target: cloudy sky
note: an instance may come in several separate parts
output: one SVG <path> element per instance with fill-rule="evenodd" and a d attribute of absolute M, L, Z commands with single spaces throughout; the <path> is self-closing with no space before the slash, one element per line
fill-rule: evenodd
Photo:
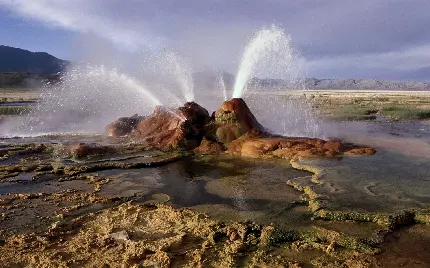
<path fill-rule="evenodd" d="M 246 43 L 258 29 L 274 24 L 285 29 L 291 36 L 292 44 L 304 59 L 308 77 L 331 78 L 347 77 L 430 81 L 430 31 L 427 30 L 430 24 L 430 1 L 425 0 L 241 0 L 52 0 L 0 0 L 0 44 L 13 46 L 36 51 L 45 51 L 61 58 L 78 60 L 86 46 L 87 53 L 95 53 L 109 49 L 131 53 L 168 48 L 178 51 L 190 58 L 196 69 L 211 68 L 223 69 L 234 72 Z"/>

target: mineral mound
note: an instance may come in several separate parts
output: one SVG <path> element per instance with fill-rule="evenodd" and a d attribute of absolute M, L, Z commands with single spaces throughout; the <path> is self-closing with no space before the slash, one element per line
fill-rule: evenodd
<path fill-rule="evenodd" d="M 234 97 L 231 101 L 225 101 L 210 117 L 207 110 L 194 102 L 188 102 L 184 106 L 174 109 L 169 109 L 158 106 L 150 116 L 143 118 L 136 115 L 133 117 L 143 119 L 134 121 L 130 118 L 121 118 L 107 126 L 106 131 L 108 136 L 119 137 L 125 136 L 131 141 L 143 143 L 147 149 L 173 150 L 178 149 L 194 150 L 200 153 L 215 153 L 224 152 L 235 155 L 258 158 L 269 158 L 273 157 L 286 158 L 316 156 L 332 157 L 344 154 L 349 155 L 368 155 L 376 153 L 373 148 L 361 147 L 350 144 L 343 144 L 337 140 L 324 140 L 315 138 L 295 137 L 286 137 L 272 134 L 260 124 L 243 99 Z"/>
<path fill-rule="evenodd" d="M 210 120 L 208 111 L 196 103 L 192 102 L 188 102 L 184 106 L 171 110 L 160 106 L 156 107 L 152 114 L 137 124 L 136 129 L 132 132 L 130 136 L 132 140 L 147 144 L 148 148 L 154 149 L 167 150 L 182 148 L 187 149 L 193 149 L 199 145 L 205 134 L 205 126 Z"/>
<path fill-rule="evenodd" d="M 106 126 L 105 131 L 108 136 L 118 137 L 120 136 L 124 136 L 130 134 L 144 118 L 143 116 L 138 116 L 140 115 L 136 114 L 130 117 L 122 117 L 113 122 Z"/>

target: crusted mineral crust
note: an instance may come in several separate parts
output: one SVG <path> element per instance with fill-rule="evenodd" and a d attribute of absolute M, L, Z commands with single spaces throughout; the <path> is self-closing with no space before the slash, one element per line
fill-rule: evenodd
<path fill-rule="evenodd" d="M 198 147 L 194 149 L 195 152 L 205 154 L 219 154 L 225 151 L 224 147 L 221 143 L 214 141 L 209 140 L 205 138 L 201 141 L 201 143 Z"/>
<path fill-rule="evenodd" d="M 300 254 L 306 255 L 309 250 L 319 250 L 317 254 L 313 253 L 312 257 L 316 262 L 328 260 L 342 264 L 348 260 L 353 266 L 365 261 L 376 264 L 375 259 L 367 255 L 376 253 L 374 249 L 361 241 L 347 236 L 341 233 L 319 227 L 303 231 L 281 231 L 272 226 L 263 226 L 253 223 L 225 223 L 213 220 L 187 209 L 174 209 L 167 205 L 145 206 L 125 203 L 117 207 L 74 219 L 70 222 L 61 219 L 53 224 L 45 234 L 12 235 L 5 240 L 0 248 L 0 262 L 8 266 L 25 267 L 238 267 L 299 267 Z M 290 244 L 281 249 L 278 244 Z"/>

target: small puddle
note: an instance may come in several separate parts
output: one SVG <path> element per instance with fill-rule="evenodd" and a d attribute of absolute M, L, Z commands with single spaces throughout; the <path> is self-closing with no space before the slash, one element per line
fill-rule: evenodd
<path fill-rule="evenodd" d="M 170 203 L 180 207 L 191 207 L 217 216 L 231 219 L 234 211 L 242 216 L 248 215 L 247 219 L 242 217 L 243 220 L 251 220 L 256 218 L 275 218 L 283 214 L 287 214 L 295 209 L 293 203 L 298 200 L 301 193 L 293 189 L 286 184 L 287 179 L 311 175 L 310 173 L 293 169 L 285 160 L 259 160 L 259 161 L 240 159 L 227 156 L 219 156 L 217 157 L 187 158 L 158 168 L 121 170 L 117 169 L 102 171 L 98 173 L 103 177 L 108 177 L 112 179 L 108 184 L 104 185 L 98 195 L 107 197 L 116 196 L 126 197 L 134 195 L 136 199 L 145 202 L 154 194 L 161 193 L 170 196 Z M 289 214 L 290 219 L 295 218 Z"/>

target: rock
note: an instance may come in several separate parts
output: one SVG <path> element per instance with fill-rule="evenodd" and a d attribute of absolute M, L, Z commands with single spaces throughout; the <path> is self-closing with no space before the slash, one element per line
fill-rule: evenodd
<path fill-rule="evenodd" d="M 325 157 L 323 156 L 334 157 L 340 155 L 343 151 L 343 147 L 340 141 L 335 140 L 325 141 L 321 139 L 311 138 L 300 138 L 276 136 L 268 137 L 249 137 L 245 135 L 238 139 L 228 144 L 228 153 L 252 158 L 262 158 L 275 157 L 289 159 L 297 156 L 304 157 L 310 157 L 314 156 Z M 347 150 L 344 154 L 363 154 L 367 155 L 376 153 L 375 149 L 364 147 L 366 148 L 354 147 Z"/>
<path fill-rule="evenodd" d="M 372 148 L 368 147 L 365 147 L 361 148 L 355 148 L 348 150 L 344 152 L 344 155 L 372 155 L 376 153 L 376 150 Z"/>
<path fill-rule="evenodd" d="M 263 247 L 271 246 L 273 244 L 276 231 L 276 230 L 273 226 L 267 225 L 269 226 L 264 226 L 261 231 L 260 242 L 260 246 Z"/>
<path fill-rule="evenodd" d="M 264 129 L 254 116 L 246 104 L 242 99 L 238 98 L 234 98 L 229 101 L 225 101 L 218 110 L 214 113 L 215 125 L 215 132 L 213 136 L 215 136 L 216 140 L 222 143 L 229 143 L 237 139 L 246 133 L 250 131 L 259 132 L 263 133 Z"/>
<path fill-rule="evenodd" d="M 129 135 L 145 117 L 136 114 L 130 117 L 122 117 L 106 126 L 105 130 L 105 134 L 108 136 L 113 137 L 119 137 Z"/>
<path fill-rule="evenodd" d="M 205 134 L 205 126 L 210 120 L 209 114 L 206 109 L 193 102 L 188 102 L 183 106 L 176 109 L 168 109 L 160 106 L 156 107 L 153 113 L 138 124 L 131 136 L 134 141 L 142 142 L 146 144 L 148 148 L 167 150 L 183 148 L 186 149 L 193 149 L 199 145 Z"/>
<path fill-rule="evenodd" d="M 234 98 L 229 101 L 225 101 L 210 117 L 206 109 L 194 102 L 188 102 L 184 106 L 174 109 L 168 109 L 160 106 L 155 108 L 153 113 L 140 121 L 130 135 L 132 141 L 144 143 L 145 149 L 158 149 L 162 150 L 183 149 L 194 150 L 198 153 L 218 154 L 226 149 L 229 154 L 255 158 L 268 158 L 275 157 L 289 159 L 296 157 L 335 157 L 344 154 L 348 155 L 363 154 L 367 155 L 376 153 L 374 149 L 357 147 L 349 144 L 344 145 L 338 140 L 331 140 L 327 141 L 315 138 L 303 138 L 285 137 L 269 133 L 256 119 L 243 99 Z M 131 129 L 127 126 L 124 132 L 119 122 L 130 122 L 125 119 L 120 119 L 108 126 L 107 130 L 115 131 L 123 134 Z"/>
<path fill-rule="evenodd" d="M 324 149 L 326 149 L 328 151 L 336 153 L 340 153 L 341 151 L 341 146 L 342 146 L 340 141 L 336 140 L 328 140 L 324 145 Z"/>
<path fill-rule="evenodd" d="M 107 236 L 110 238 L 116 241 L 126 242 L 130 240 L 129 236 L 126 230 L 121 230 L 123 231 L 116 232 L 109 235 Z"/>
<path fill-rule="evenodd" d="M 80 157 L 94 155 L 100 155 L 105 154 L 112 153 L 116 152 L 116 149 L 109 146 L 105 146 L 94 143 L 81 143 L 70 146 L 70 150 L 71 154 L 76 157 Z"/>
<path fill-rule="evenodd" d="M 201 143 L 198 147 L 194 149 L 195 152 L 205 154 L 219 154 L 223 152 L 224 152 L 224 148 L 220 143 L 213 141 L 208 140 L 205 138 L 204 138 Z"/>

